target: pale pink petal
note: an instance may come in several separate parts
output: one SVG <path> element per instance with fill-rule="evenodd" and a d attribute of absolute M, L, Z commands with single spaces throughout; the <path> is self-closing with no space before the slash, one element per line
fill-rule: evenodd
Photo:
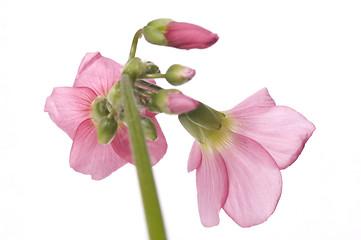
<path fill-rule="evenodd" d="M 50 118 L 54 121 L 54 123 L 69 135 L 73 140 L 77 127 L 78 129 L 79 124 L 90 117 L 91 105 L 92 101 L 96 98 L 96 94 L 91 89 L 84 87 L 79 88 L 65 87 L 57 87 L 59 88 L 54 88 L 52 94 L 47 98 L 45 106 L 44 111 L 49 113 Z"/>
<path fill-rule="evenodd" d="M 200 164 L 202 159 L 202 154 L 201 149 L 198 142 L 196 141 L 194 141 L 191 151 L 189 155 L 188 165 L 187 170 L 188 168 L 188 172 L 190 172 L 199 167 Z"/>
<path fill-rule="evenodd" d="M 206 227 L 210 227 L 215 226 L 219 224 L 219 212 L 223 205 L 227 196 L 228 190 L 228 177 L 226 167 L 224 161 L 219 153 L 210 149 L 202 149 L 202 161 L 200 165 L 197 170 L 196 177 L 198 197 L 198 205 L 200 217 L 202 224 Z"/>
<path fill-rule="evenodd" d="M 92 65 L 93 62 L 97 59 L 103 56 L 98 52 L 93 52 L 95 53 L 86 53 L 86 54 L 83 58 L 78 69 L 78 75 L 82 73 L 85 69 Z"/>
<path fill-rule="evenodd" d="M 249 137 L 256 141 L 260 144 L 270 153 L 277 163 L 280 169 L 283 169 L 294 163 L 301 153 L 307 141 L 311 136 L 316 127 L 301 114 L 290 108 L 282 106 L 277 106 L 275 107 L 257 107 L 239 111 L 237 115 L 233 115 L 232 117 L 236 123 L 233 130 L 238 133 Z"/>
<path fill-rule="evenodd" d="M 101 56 L 100 53 L 96 53 L 85 56 L 80 66 L 78 74 L 74 83 L 73 87 L 87 87 L 92 89 L 98 95 L 107 95 L 110 89 L 115 83 L 121 79 L 122 73 L 122 66 L 114 61 L 108 58 Z"/>
<path fill-rule="evenodd" d="M 199 104 L 199 102 L 183 94 L 179 93 L 174 93 L 170 92 L 169 94 L 168 92 L 168 102 L 167 107 L 172 113 L 176 114 L 180 114 L 191 111 L 197 108 Z"/>
<path fill-rule="evenodd" d="M 130 142 L 127 129 L 124 125 L 120 128 L 119 128 L 116 136 L 111 144 L 115 152 L 123 159 L 130 163 L 134 164 L 134 160 L 132 155 Z M 157 121 L 153 116 L 151 118 L 155 125 L 157 130 L 157 139 L 154 141 L 146 140 L 150 156 L 151 164 L 154 165 L 159 162 L 160 159 L 165 155 L 167 148 L 167 144 L 163 133 Z"/>
<path fill-rule="evenodd" d="M 258 107 L 275 106 L 275 102 L 274 101 L 269 94 L 267 88 L 263 88 L 240 103 L 230 110 L 228 112 L 232 114 L 237 114 L 238 112 L 248 108 L 255 107 L 257 106 Z"/>
<path fill-rule="evenodd" d="M 90 118 L 81 123 L 78 128 L 76 132 L 71 151 L 70 156 L 70 165 L 74 170 L 79 172 L 85 174 L 91 175 L 93 180 L 100 180 L 108 176 L 113 172 L 127 163 L 127 162 L 119 157 L 114 151 L 110 144 L 105 146 L 100 144 L 97 139 L 97 130 Z"/>
<path fill-rule="evenodd" d="M 259 224 L 267 220 L 274 211 L 276 207 L 280 197 L 282 189 L 282 180 L 280 171 L 277 165 L 273 159 L 263 147 L 251 139 L 231 132 L 232 136 L 231 145 L 228 146 L 228 149 L 223 149 L 221 153 L 227 167 L 229 183 L 229 189 L 228 196 L 223 208 L 228 215 L 238 224 L 243 227 L 248 227 Z"/>

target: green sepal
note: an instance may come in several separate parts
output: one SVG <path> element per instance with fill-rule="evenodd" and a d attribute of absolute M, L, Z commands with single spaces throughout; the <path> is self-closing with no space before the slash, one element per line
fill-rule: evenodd
<path fill-rule="evenodd" d="M 166 31 L 167 27 L 167 25 L 174 20 L 169 19 L 158 19 L 150 22 L 143 28 L 143 34 L 146 40 L 150 43 L 158 45 L 162 45 L 167 46 L 168 44 L 166 39 L 164 35 Z"/>
<path fill-rule="evenodd" d="M 105 145 L 110 143 L 114 138 L 116 135 L 118 126 L 117 121 L 113 118 L 106 117 L 101 120 L 98 126 L 97 133 L 98 142 L 101 144 Z"/>
<path fill-rule="evenodd" d="M 148 140 L 155 141 L 157 138 L 157 131 L 156 127 L 154 123 L 150 118 L 146 117 L 142 117 L 141 120 L 141 122 L 144 134 L 146 139 Z"/>
<path fill-rule="evenodd" d="M 178 118 L 183 127 L 187 130 L 189 134 L 195 138 L 199 143 L 203 143 L 205 142 L 205 138 L 204 133 L 201 127 L 195 124 L 187 117 L 186 113 L 178 115 Z"/>
<path fill-rule="evenodd" d="M 187 113 L 186 114 L 189 120 L 193 122 L 195 124 L 206 129 L 211 130 L 218 130 L 221 126 L 221 122 L 219 118 L 215 112 L 210 108 L 204 104 L 200 102 L 198 108 L 194 110 Z"/>

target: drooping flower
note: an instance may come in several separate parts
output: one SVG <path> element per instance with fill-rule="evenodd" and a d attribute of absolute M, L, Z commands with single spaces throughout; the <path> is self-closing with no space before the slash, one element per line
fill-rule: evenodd
<path fill-rule="evenodd" d="M 241 103 L 230 110 L 220 113 L 209 108 L 211 114 L 202 122 L 197 119 L 197 113 L 180 115 L 180 120 L 183 125 L 197 140 L 193 144 L 188 163 L 188 172 L 197 169 L 196 178 L 198 194 L 198 204 L 201 221 L 204 226 L 211 227 L 219 224 L 219 212 L 222 208 L 239 226 L 248 227 L 259 224 L 267 220 L 274 211 L 278 203 L 282 189 L 282 180 L 280 170 L 289 166 L 297 159 L 315 129 L 314 125 L 299 113 L 288 107 L 276 105 L 266 89 L 262 89 Z M 219 126 L 213 123 L 219 121 Z"/>
<path fill-rule="evenodd" d="M 50 118 L 63 130 L 66 132 L 73 141 L 70 156 L 70 165 L 74 170 L 84 174 L 91 175 L 93 179 L 98 180 L 103 179 L 122 166 L 127 163 L 134 163 L 133 160 L 129 142 L 127 128 L 123 122 L 117 122 L 118 126 L 116 134 L 109 145 L 103 145 L 99 143 L 97 135 L 97 129 L 99 125 L 99 114 L 106 110 L 106 100 L 104 109 L 102 106 L 103 102 L 113 85 L 121 79 L 122 73 L 122 66 L 114 61 L 104 57 L 99 53 L 88 53 L 83 59 L 80 65 L 73 87 L 56 87 L 47 99 L 44 110 L 49 113 Z M 166 141 L 161 129 L 155 117 L 155 114 L 145 109 L 141 113 L 143 116 L 148 117 L 154 122 L 157 130 L 157 139 L 153 141 L 147 140 L 152 165 L 156 164 L 165 154 L 167 147 Z"/>
<path fill-rule="evenodd" d="M 181 49 L 187 49 L 187 50 L 196 48 L 201 49 L 207 48 L 211 46 L 218 41 L 218 35 L 211 32 L 197 25 L 192 24 L 183 22 L 177 22 L 170 19 L 158 19 L 150 22 L 143 28 L 143 32 L 145 37 L 147 41 L 153 44 L 175 47 Z"/>

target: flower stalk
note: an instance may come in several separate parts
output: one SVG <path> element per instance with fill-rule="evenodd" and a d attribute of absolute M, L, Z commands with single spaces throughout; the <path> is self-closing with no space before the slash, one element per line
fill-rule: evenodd
<path fill-rule="evenodd" d="M 161 240 L 166 239 L 166 235 L 158 197 L 157 194 L 155 183 L 151 167 L 149 154 L 144 135 L 141 123 L 141 119 L 137 108 L 133 88 L 134 79 L 131 79 L 128 74 L 123 74 L 121 82 L 121 91 L 122 101 L 124 105 L 125 117 L 128 127 L 129 135 L 131 144 L 131 148 L 137 171 L 139 182 L 148 228 L 149 236 L 151 240 Z"/>

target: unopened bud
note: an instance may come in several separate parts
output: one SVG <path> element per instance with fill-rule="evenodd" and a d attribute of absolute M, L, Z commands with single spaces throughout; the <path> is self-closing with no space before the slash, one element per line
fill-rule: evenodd
<path fill-rule="evenodd" d="M 175 86 L 181 85 L 187 82 L 193 78 L 195 74 L 195 70 L 192 69 L 178 64 L 174 64 L 168 69 L 165 75 L 166 80 L 172 85 Z"/>
<path fill-rule="evenodd" d="M 154 123 L 150 118 L 146 117 L 142 117 L 141 122 L 144 134 L 146 139 L 149 140 L 153 141 L 157 139 L 157 131 L 156 127 Z"/>
<path fill-rule="evenodd" d="M 140 58 L 134 57 L 126 63 L 123 69 L 123 74 L 127 74 L 131 77 L 130 78 L 135 80 L 146 72 L 146 65 Z"/>
<path fill-rule="evenodd" d="M 94 103 L 93 103 L 91 112 L 91 116 L 94 121 L 98 123 L 105 117 L 108 116 L 109 112 L 107 106 L 107 99 L 105 98 L 101 98 L 103 99 L 95 99 Z"/>
<path fill-rule="evenodd" d="M 122 106 L 121 98 L 120 87 L 120 81 L 117 82 L 117 83 L 113 85 L 113 86 L 110 90 L 107 97 L 108 101 L 110 104 L 112 109 L 115 109 L 117 113 L 120 113 L 123 107 Z"/>
<path fill-rule="evenodd" d="M 148 61 L 146 63 L 145 61 L 146 67 L 146 72 L 144 73 L 149 74 L 160 73 L 159 67 L 152 62 Z"/>
<path fill-rule="evenodd" d="M 97 133 L 98 142 L 101 144 L 105 145 L 110 143 L 114 138 L 116 135 L 118 126 L 117 121 L 113 118 L 106 117 L 101 120 L 98 126 Z"/>
<path fill-rule="evenodd" d="M 158 19 L 150 22 L 143 29 L 143 33 L 147 41 L 153 44 L 160 45 L 169 46 L 181 49 L 192 49 L 196 48 L 200 49 L 207 48 L 213 45 L 218 39 L 217 35 L 199 26 L 193 24 L 181 22 L 176 22 L 170 19 Z"/>
<path fill-rule="evenodd" d="M 195 100 L 183 94 L 178 90 L 174 89 L 161 89 L 157 94 L 152 97 L 151 102 L 153 106 L 161 112 L 163 112 L 169 114 L 180 114 L 191 111 L 197 108 L 198 106 L 198 101 Z"/>

